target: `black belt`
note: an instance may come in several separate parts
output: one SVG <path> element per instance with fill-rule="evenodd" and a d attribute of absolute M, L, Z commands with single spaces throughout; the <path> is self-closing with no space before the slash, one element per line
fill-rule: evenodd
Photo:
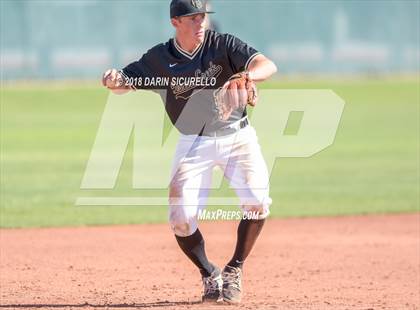
<path fill-rule="evenodd" d="M 249 125 L 248 117 L 243 119 L 233 124 L 228 127 L 221 128 L 215 131 L 209 132 L 203 132 L 204 128 L 203 129 L 199 134 L 199 136 L 216 137 L 218 137 L 230 135 L 235 133 L 239 130 Z"/>

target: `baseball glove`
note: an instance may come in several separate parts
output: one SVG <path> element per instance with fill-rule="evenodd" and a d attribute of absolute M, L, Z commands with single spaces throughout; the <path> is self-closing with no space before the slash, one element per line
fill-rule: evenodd
<path fill-rule="evenodd" d="M 236 74 L 230 77 L 228 81 L 222 87 L 218 89 L 214 92 L 214 99 L 217 111 L 218 111 L 219 119 L 225 121 L 230 117 L 231 113 L 237 109 L 241 109 L 243 111 L 247 105 L 255 106 L 258 98 L 257 93 L 257 89 L 255 84 L 249 77 L 249 73 L 245 71 Z"/>

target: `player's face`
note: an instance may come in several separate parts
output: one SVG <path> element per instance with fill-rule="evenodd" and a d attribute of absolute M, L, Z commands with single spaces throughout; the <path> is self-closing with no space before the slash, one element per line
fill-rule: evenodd
<path fill-rule="evenodd" d="M 204 39 L 206 20 L 206 14 L 202 13 L 201 14 L 197 14 L 189 16 L 185 16 L 177 18 L 177 22 L 173 25 L 177 28 L 178 33 L 185 37 L 190 38 L 190 39 L 201 43 Z"/>

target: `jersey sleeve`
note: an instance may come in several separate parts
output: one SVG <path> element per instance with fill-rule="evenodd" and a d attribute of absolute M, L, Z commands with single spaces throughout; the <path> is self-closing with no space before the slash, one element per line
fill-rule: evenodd
<path fill-rule="evenodd" d="M 144 87 L 143 81 L 146 77 L 149 78 L 155 77 L 157 74 L 153 68 L 151 58 L 151 52 L 149 51 L 142 56 L 139 60 L 131 63 L 122 69 L 120 70 L 126 80 L 127 85 L 128 85 L 133 89 L 146 89 L 149 87 Z"/>
<path fill-rule="evenodd" d="M 249 45 L 232 35 L 227 35 L 226 45 L 228 58 L 232 68 L 235 73 L 237 73 L 248 69 L 248 66 L 252 59 L 260 53 L 255 49 Z"/>

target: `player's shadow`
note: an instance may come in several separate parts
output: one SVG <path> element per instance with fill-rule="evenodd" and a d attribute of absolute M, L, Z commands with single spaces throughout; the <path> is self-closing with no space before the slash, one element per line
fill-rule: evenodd
<path fill-rule="evenodd" d="M 86 307 L 97 308 L 116 309 L 121 308 L 149 308 L 160 307 L 183 306 L 187 306 L 201 304 L 201 301 L 184 302 L 158 301 L 160 302 L 138 303 L 133 303 L 111 304 L 93 304 L 89 303 L 77 304 L 0 304 L 0 308 L 40 308 L 38 309 L 47 308 L 82 308 Z"/>

